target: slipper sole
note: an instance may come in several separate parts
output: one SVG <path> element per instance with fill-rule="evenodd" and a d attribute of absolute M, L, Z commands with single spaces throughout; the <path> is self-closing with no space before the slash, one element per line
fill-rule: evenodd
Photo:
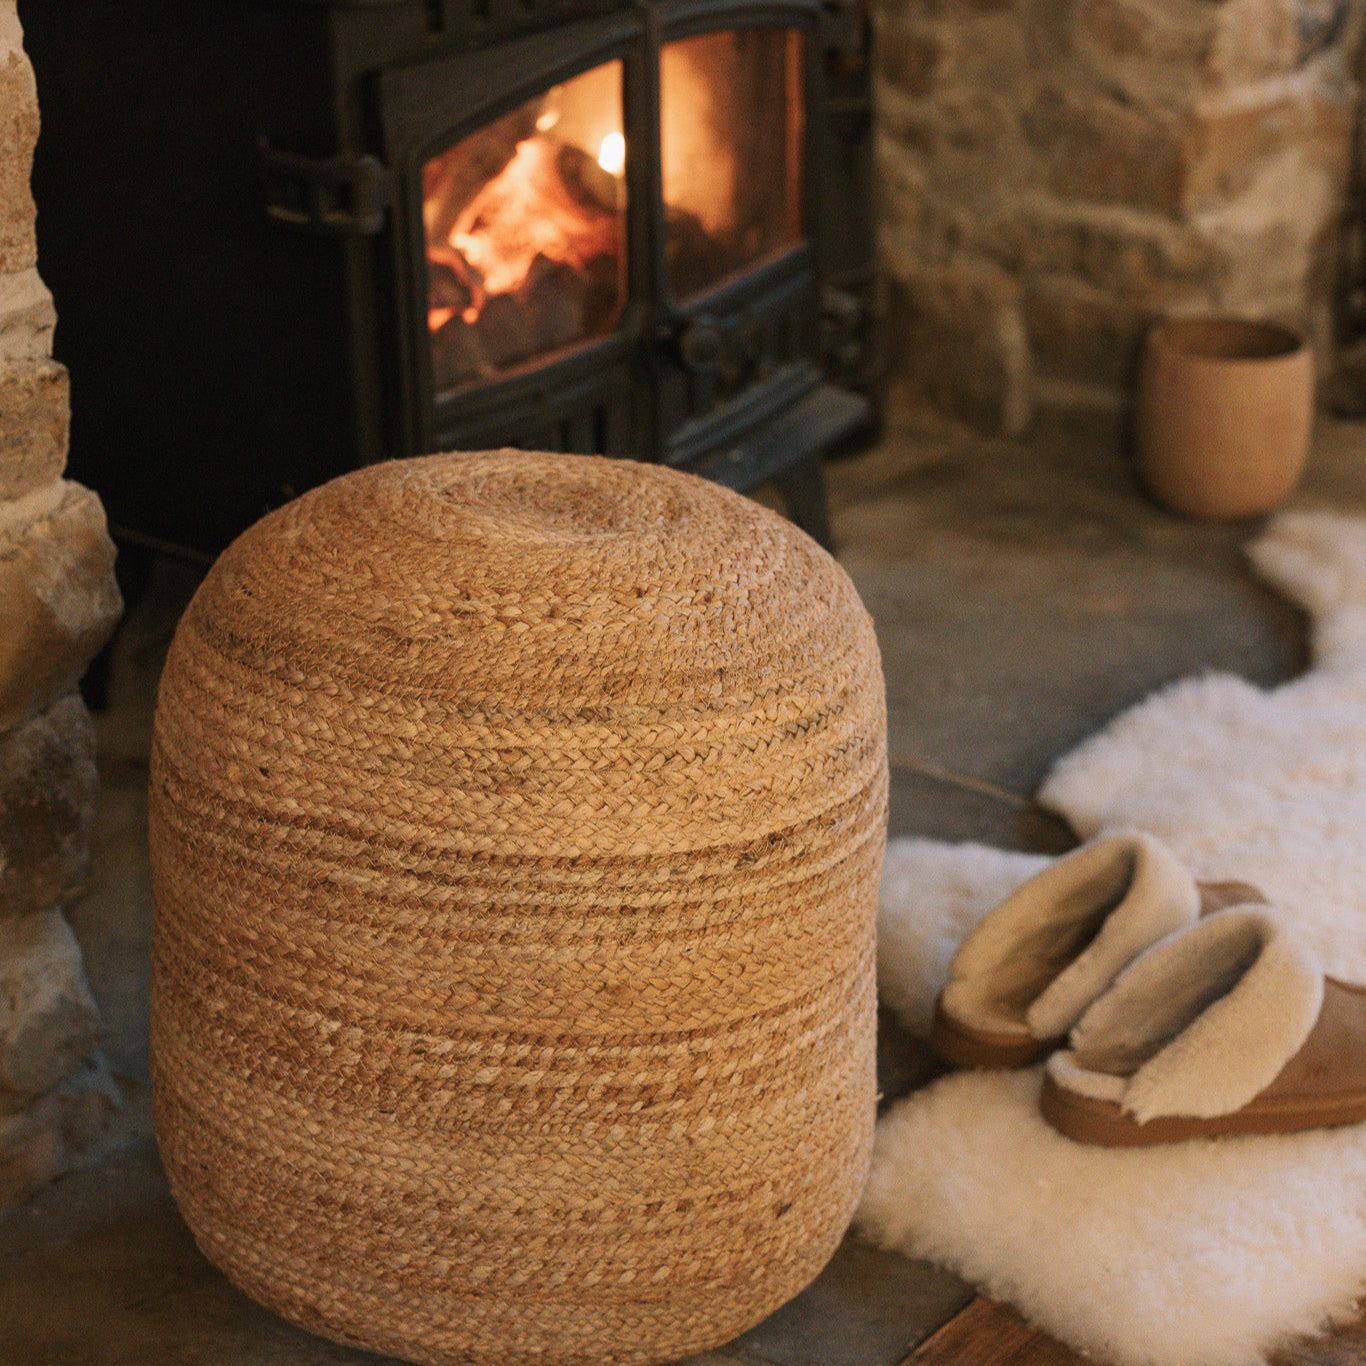
<path fill-rule="evenodd" d="M 1166 1116 L 1140 1123 L 1122 1111 L 1118 1103 L 1080 1095 L 1057 1085 L 1050 1076 L 1045 1076 L 1039 1102 L 1042 1117 L 1056 1130 L 1074 1141 L 1097 1146 L 1134 1147 L 1239 1135 L 1265 1135 L 1334 1127 L 1366 1121 L 1366 1096 L 1355 1099 L 1355 1103 L 1328 1107 L 1315 1100 L 1296 1102 L 1287 1097 L 1277 1104 L 1253 1105 L 1227 1115 L 1206 1118 Z"/>
<path fill-rule="evenodd" d="M 937 1000 L 932 1024 L 931 1041 L 937 1052 L 947 1061 L 961 1067 L 972 1069 L 1016 1069 L 1032 1065 L 1043 1060 L 1061 1045 L 1062 1039 L 1039 1040 L 1027 1035 L 979 1029 L 956 1020 L 943 1009 L 942 1000 Z"/>
<path fill-rule="evenodd" d="M 1123 1111 L 1119 1103 L 1083 1095 L 1059 1085 L 1050 1074 L 1045 1074 L 1039 1105 L 1044 1119 L 1062 1134 L 1079 1142 L 1112 1147 L 1148 1146 L 1205 1137 L 1284 1133 L 1366 1122 L 1366 987 L 1326 978 L 1323 1006 L 1317 1024 L 1302 1048 L 1267 1089 L 1239 1110 L 1215 1117 L 1160 1116 L 1141 1123 Z"/>

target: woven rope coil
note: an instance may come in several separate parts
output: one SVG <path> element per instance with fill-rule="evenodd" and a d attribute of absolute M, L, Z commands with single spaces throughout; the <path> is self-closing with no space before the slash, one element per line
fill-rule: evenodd
<path fill-rule="evenodd" d="M 874 1101 L 874 917 L 886 814 L 885 712 L 878 654 L 869 618 L 839 565 L 781 518 L 731 492 L 660 466 L 508 451 L 391 462 L 340 478 L 263 519 L 220 557 L 180 624 L 161 683 L 152 753 L 151 824 L 154 887 L 153 1066 L 157 1134 L 174 1194 L 203 1251 L 249 1294 L 306 1327 L 347 1342 L 430 1363 L 626 1363 L 662 1361 L 726 1342 L 802 1288 L 828 1259 L 850 1217 L 869 1163 Z"/>

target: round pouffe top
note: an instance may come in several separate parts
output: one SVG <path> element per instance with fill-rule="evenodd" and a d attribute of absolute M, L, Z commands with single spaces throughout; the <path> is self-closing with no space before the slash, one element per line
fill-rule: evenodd
<path fill-rule="evenodd" d="M 886 815 L 885 698 L 871 621 L 832 557 L 776 514 L 692 475 L 623 461 L 503 451 L 392 462 L 340 477 L 263 519 L 223 553 L 180 622 L 160 686 L 152 760 L 154 1108 L 171 1190 L 205 1254 L 247 1293 L 315 1332 L 424 1363 L 623 1363 L 664 1361 L 722 1343 L 771 1312 L 820 1271 L 850 1219 L 869 1161 L 874 1110 L 874 919 Z"/>

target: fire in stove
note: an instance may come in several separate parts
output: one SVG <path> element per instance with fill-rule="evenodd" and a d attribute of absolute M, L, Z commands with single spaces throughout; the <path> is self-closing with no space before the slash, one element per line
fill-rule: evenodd
<path fill-rule="evenodd" d="M 625 300 L 625 193 L 626 147 L 621 118 L 621 63 L 611 62 L 587 72 L 526 103 L 425 163 L 423 182 L 428 269 L 428 321 L 438 390 L 498 373 L 522 361 L 608 332 L 615 324 Z"/>
<path fill-rule="evenodd" d="M 514 366 L 611 331 L 626 302 L 628 152 L 623 126 L 622 63 L 612 60 L 550 89 L 449 147 L 423 166 L 423 208 L 428 274 L 428 318 L 436 392 L 496 376 Z M 660 150 L 668 279 L 675 299 L 686 300 L 795 244 L 801 238 L 801 38 L 795 29 L 761 28 L 708 33 L 667 43 L 660 52 Z"/>

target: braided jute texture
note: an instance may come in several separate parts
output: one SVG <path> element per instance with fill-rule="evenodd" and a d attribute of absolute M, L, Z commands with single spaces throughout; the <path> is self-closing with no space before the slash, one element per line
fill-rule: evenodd
<path fill-rule="evenodd" d="M 837 1245 L 867 1174 L 874 1114 L 874 918 L 886 817 L 885 697 L 872 624 L 847 576 L 824 551 L 773 512 L 691 475 L 622 461 L 504 451 L 395 461 L 344 476 L 266 517 L 225 551 L 181 620 L 160 687 L 152 762 L 151 819 L 155 912 L 152 1040 L 157 1134 L 173 1192 L 203 1251 L 243 1290 L 288 1318 L 335 1339 L 427 1363 L 650 1363 L 706 1349 L 749 1327 L 810 1282 Z"/>

